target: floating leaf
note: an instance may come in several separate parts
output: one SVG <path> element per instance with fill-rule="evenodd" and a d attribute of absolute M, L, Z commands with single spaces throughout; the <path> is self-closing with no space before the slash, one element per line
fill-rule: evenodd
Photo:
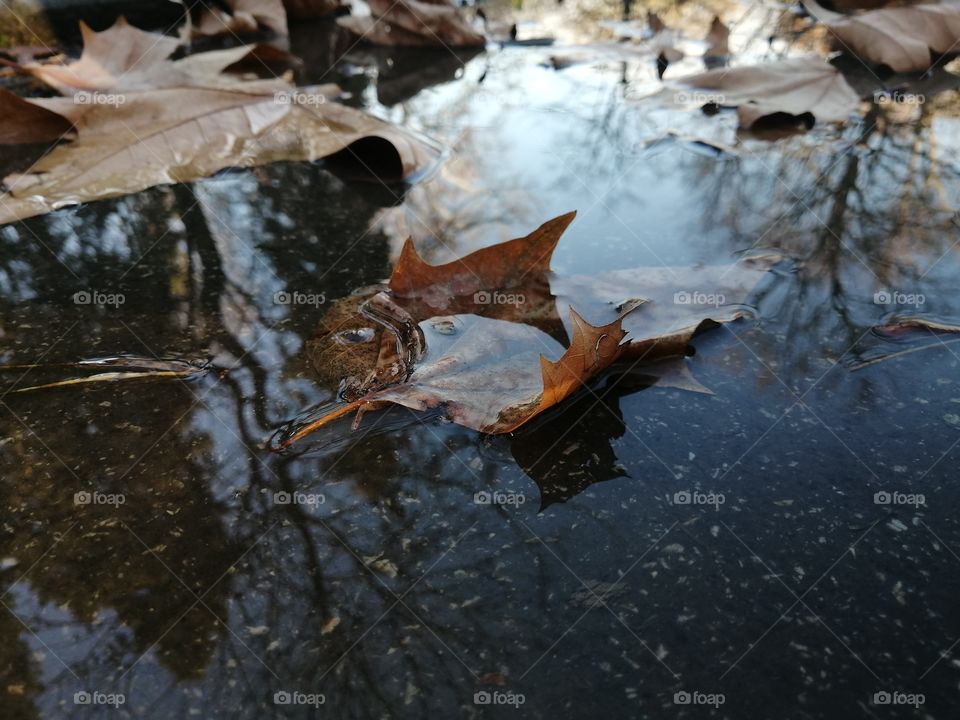
<path fill-rule="evenodd" d="M 741 127 L 749 128 L 764 120 L 777 119 L 777 116 L 792 116 L 812 127 L 814 119 L 827 122 L 847 120 L 851 112 L 857 108 L 860 98 L 834 66 L 819 58 L 809 57 L 789 59 L 762 65 L 716 69 L 678 79 L 675 83 L 706 92 L 710 103 L 722 106 L 736 106 Z"/>
<path fill-rule="evenodd" d="M 435 266 L 424 263 L 408 243 L 388 285 L 336 302 L 321 323 L 321 335 L 310 345 L 315 364 L 325 377 L 332 378 L 347 365 L 351 374 L 342 385 L 343 402 L 299 420 L 279 432 L 275 443 L 283 448 L 355 410 L 361 414 L 395 403 L 418 411 L 439 410 L 456 423 L 487 433 L 508 433 L 589 386 L 594 379 L 620 361 L 654 366 L 665 358 L 682 358 L 696 333 L 750 313 L 744 303 L 752 288 L 768 274 L 769 261 L 743 262 L 733 266 L 696 268 L 641 268 L 565 278 L 551 277 L 547 270 L 550 256 L 573 214 L 553 219 L 526 237 L 485 248 L 451 263 Z M 675 370 L 662 374 L 667 381 L 704 391 Z M 568 318 L 567 327 L 554 327 L 560 317 Z"/>
<path fill-rule="evenodd" d="M 960 2 L 925 3 L 901 7 L 883 8 L 850 15 L 845 15 L 827 10 L 812 0 L 804 0 L 804 4 L 812 15 L 823 22 L 835 39 L 837 48 L 853 54 L 864 61 L 879 65 L 884 65 L 896 72 L 925 72 L 932 67 L 931 53 L 956 55 L 960 50 Z"/>
<path fill-rule="evenodd" d="M 380 175 L 392 180 L 409 178 L 430 168 L 439 158 L 439 148 L 362 112 L 330 100 L 338 90 L 331 86 L 293 90 L 278 96 L 274 81 L 248 82 L 234 88 L 170 88 L 125 94 L 125 103 L 115 106 L 103 104 L 77 105 L 66 99 L 34 100 L 32 104 L 61 114 L 78 129 L 76 141 L 56 148 L 24 174 L 6 177 L 7 195 L 0 195 L 0 223 L 11 222 L 69 205 L 133 193 L 158 184 L 186 182 L 205 177 L 227 167 L 248 167 L 283 160 L 314 160 L 351 149 L 365 166 L 378 162 Z M 297 96 L 313 99 L 310 103 L 297 102 Z M 363 146 L 351 148 L 362 140 Z"/>

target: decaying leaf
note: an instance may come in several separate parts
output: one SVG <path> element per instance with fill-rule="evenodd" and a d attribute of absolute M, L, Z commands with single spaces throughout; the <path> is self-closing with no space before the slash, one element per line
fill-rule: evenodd
<path fill-rule="evenodd" d="M 783 60 L 762 65 L 719 69 L 677 79 L 677 83 L 697 90 L 708 91 L 710 101 L 716 105 L 737 107 L 741 127 L 749 128 L 764 120 L 775 120 L 788 115 L 812 127 L 814 119 L 826 122 L 846 120 L 859 103 L 859 96 L 834 66 L 816 57 Z"/>
<path fill-rule="evenodd" d="M 266 30 L 281 35 L 288 34 L 287 13 L 282 0 L 224 0 L 230 11 L 221 9 L 212 3 L 204 4 L 202 14 L 192 30 L 195 36 L 214 36 L 223 34 L 244 35 Z"/>
<path fill-rule="evenodd" d="M 524 324 L 536 328 L 560 343 L 566 342 L 567 335 L 550 289 L 549 268 L 550 258 L 563 232 L 573 220 L 574 214 L 569 213 L 548 222 L 527 236 L 480 250 L 444 265 L 433 266 L 423 262 L 410 239 L 406 242 L 388 284 L 368 288 L 331 307 L 321 320 L 318 338 L 310 342 L 308 348 L 314 366 L 323 379 L 334 386 L 343 379 L 342 397 L 352 401 L 408 375 L 423 352 L 422 332 L 417 323 L 426 318 L 442 318 L 430 327 L 449 328 L 443 318 L 468 314 Z M 495 302 L 519 298 L 524 302 Z"/>
<path fill-rule="evenodd" d="M 338 24 L 358 36 L 362 41 L 377 45 L 424 47 L 483 47 L 487 41 L 484 35 L 471 27 L 464 18 L 459 8 L 444 0 L 368 0 L 372 15 L 343 17 L 337 20 Z"/>
<path fill-rule="evenodd" d="M 584 389 L 597 376 L 619 362 L 650 364 L 651 374 L 701 389 L 675 369 L 663 373 L 659 360 L 683 357 L 696 333 L 750 313 L 744 302 L 751 291 L 767 274 L 767 262 L 743 262 L 733 266 L 695 268 L 642 268 L 566 278 L 551 277 L 546 268 L 560 235 L 574 217 L 570 214 L 554 219 L 526 237 L 480 250 L 452 263 L 432 267 L 421 260 L 409 242 L 388 285 L 346 298 L 329 311 L 334 319 L 321 320 L 321 333 L 311 348 L 315 364 L 329 378 L 354 347 L 364 360 L 350 368 L 358 376 L 345 384 L 344 402 L 321 415 L 295 422 L 279 433 L 275 442 L 283 448 L 353 410 L 361 413 L 395 403 L 418 411 L 441 410 L 451 421 L 487 433 L 508 433 Z M 567 319 L 564 328 L 554 327 L 559 317 Z"/>
<path fill-rule="evenodd" d="M 956 55 L 960 50 L 960 2 L 925 3 L 899 7 L 887 7 L 849 15 L 828 11 L 813 0 L 804 0 L 804 4 L 812 15 L 822 22 L 834 37 L 837 49 L 852 53 L 867 62 L 888 67 L 896 72 L 925 72 L 932 66 L 931 51 L 939 55 L 949 54 Z"/>

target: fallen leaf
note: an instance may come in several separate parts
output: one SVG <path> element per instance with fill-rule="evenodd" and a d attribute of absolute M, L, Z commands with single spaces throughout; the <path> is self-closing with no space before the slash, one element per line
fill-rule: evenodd
<path fill-rule="evenodd" d="M 463 17 L 460 9 L 442 0 L 431 2 L 420 0 L 369 0 L 372 16 L 350 16 L 338 18 L 338 24 L 359 37 L 362 41 L 377 45 L 427 47 L 482 47 L 486 42 L 485 36 L 472 28 Z"/>
<path fill-rule="evenodd" d="M 736 106 L 741 127 L 749 128 L 764 120 L 777 119 L 777 116 L 788 116 L 812 126 L 814 119 L 825 122 L 847 120 L 851 112 L 857 108 L 860 98 L 834 66 L 819 58 L 805 57 L 758 65 L 719 69 L 677 79 L 675 83 L 689 88 L 710 92 L 702 94 L 713 104 L 723 106 Z"/>
<path fill-rule="evenodd" d="M 751 290 L 767 273 L 768 261 L 746 261 L 736 265 L 696 268 L 644 268 L 565 278 L 548 277 L 546 269 L 560 235 L 574 217 L 570 214 L 554 219 L 526 237 L 480 250 L 452 263 L 429 267 L 408 244 L 386 289 L 347 299 L 330 310 L 336 321 L 321 320 L 321 334 L 313 346 L 314 362 L 330 377 L 341 356 L 350 356 L 350 346 L 356 344 L 368 369 L 376 357 L 376 366 L 364 377 L 346 385 L 351 391 L 345 402 L 318 416 L 315 412 L 287 426 L 275 437 L 275 444 L 285 447 L 355 409 L 362 413 L 396 403 L 418 411 L 441 410 L 453 422 L 487 433 L 508 433 L 584 389 L 596 377 L 618 362 L 649 363 L 686 355 L 690 340 L 701 331 L 751 313 L 744 303 Z M 536 307 L 525 308 L 527 282 L 536 287 L 546 278 L 550 291 L 533 290 Z M 506 287 L 498 302 L 516 306 L 509 312 L 490 308 L 498 303 L 487 288 Z M 556 317 L 568 317 L 565 333 L 547 332 Z M 675 382 L 694 385 L 674 371 Z M 344 334 L 358 341 L 343 345 Z"/>
<path fill-rule="evenodd" d="M 205 177 L 227 167 L 246 167 L 282 160 L 312 160 L 344 153 L 364 169 L 389 180 L 408 179 L 432 166 L 439 156 L 439 148 L 357 110 L 332 102 L 339 92 L 335 85 L 297 89 L 280 79 L 247 81 L 221 74 L 224 69 L 261 52 L 248 46 L 195 54 L 172 62 L 169 57 L 180 41 L 133 28 L 122 19 L 106 31 L 95 33 L 83 26 L 85 45 L 81 59 L 69 65 L 40 65 L 27 68 L 32 74 L 73 97 L 23 100 L 0 95 L 6 109 L 5 132 L 12 138 L 48 137 L 57 128 L 76 128 L 77 139 L 58 146 L 23 173 L 8 175 L 4 181 L 8 193 L 0 196 L 0 223 L 21 219 L 68 205 L 132 193 L 158 184 L 185 182 Z"/>
<path fill-rule="evenodd" d="M 128 91 L 178 87 L 212 87 L 236 85 L 237 79 L 219 75 L 226 68 L 258 55 L 265 46 L 246 46 L 194 54 L 175 61 L 168 59 L 180 46 L 180 39 L 141 30 L 131 25 L 121 16 L 112 27 L 97 33 L 81 22 L 83 51 L 79 60 L 66 65 L 55 63 L 31 63 L 22 69 L 65 95 L 81 91 L 91 92 L 100 91 Z M 75 94 L 74 98 L 80 104 L 93 102 L 94 98 Z M 264 49 L 263 58 L 276 57 Z"/>
<path fill-rule="evenodd" d="M 851 53 L 866 62 L 886 66 L 896 72 L 926 72 L 933 64 L 930 53 L 956 55 L 960 50 L 960 2 L 923 3 L 909 6 L 883 8 L 849 15 L 828 11 L 812 0 L 803 0 L 807 10 L 827 27 L 834 38 L 838 49 Z"/>
<path fill-rule="evenodd" d="M 576 216 L 571 212 L 548 221 L 527 236 L 481 249 L 463 258 L 441 265 L 429 265 L 418 254 L 412 241 L 407 239 L 389 282 L 389 290 L 398 297 L 420 298 L 436 310 L 447 310 L 460 298 L 471 296 L 478 292 L 496 289 L 508 289 L 523 285 L 530 278 L 538 278 L 549 269 L 550 259 L 563 233 Z"/>
<path fill-rule="evenodd" d="M 268 31 L 281 35 L 288 35 L 287 14 L 283 0 L 223 0 L 230 11 L 221 9 L 212 4 L 205 5 L 202 14 L 192 29 L 194 36 L 238 35 L 251 34 L 263 31 Z"/>
<path fill-rule="evenodd" d="M 421 258 L 410 240 L 405 243 L 388 285 L 376 286 L 344 303 L 335 303 L 321 320 L 318 337 L 307 344 L 312 363 L 323 379 L 335 386 L 344 379 L 343 397 L 352 401 L 405 375 L 422 353 L 410 344 L 423 341 L 415 330 L 420 320 L 437 316 L 472 314 L 531 325 L 560 342 L 566 342 L 567 335 L 553 299 L 548 275 L 550 258 L 563 232 L 575 216 L 570 213 L 547 222 L 528 236 L 479 250 L 458 260 L 439 266 L 430 265 Z M 511 296 L 524 302 L 494 302 Z"/>
<path fill-rule="evenodd" d="M 125 93 L 122 105 L 101 104 L 79 105 L 65 98 L 31 100 L 32 104 L 61 114 L 77 128 L 78 136 L 74 142 L 56 147 L 24 174 L 8 176 L 4 181 L 9 191 L 0 197 L 0 225 L 67 206 L 131 193 L 159 184 L 186 182 L 205 177 L 227 167 L 248 167 L 284 160 L 315 160 L 348 150 L 367 168 L 375 159 L 382 162 L 381 175 L 393 180 L 408 179 L 432 166 L 440 156 L 438 147 L 360 111 L 331 101 L 338 89 L 334 86 L 278 91 L 276 81 L 247 82 L 231 88 L 173 88 Z"/>
<path fill-rule="evenodd" d="M 483 432 L 498 433 L 511 431 L 586 387 L 588 381 L 622 358 L 627 345 L 621 344 L 627 334 L 619 319 L 605 326 L 595 327 L 583 320 L 575 311 L 571 310 L 571 323 L 573 327 L 572 342 L 563 355 L 555 362 L 540 354 L 540 363 L 542 386 L 534 406 L 527 397 L 501 409 L 494 422 L 479 428 Z"/>
<path fill-rule="evenodd" d="M 131 80 L 163 63 L 180 45 L 179 39 L 141 30 L 131 26 L 122 15 L 111 28 L 101 32 L 95 32 L 85 23 L 81 21 L 80 26 L 83 43 L 83 54 L 79 60 L 68 65 L 32 63 L 24 66 L 24 70 L 58 90 L 73 89 L 93 90 L 114 87 L 121 76 L 130 76 Z"/>

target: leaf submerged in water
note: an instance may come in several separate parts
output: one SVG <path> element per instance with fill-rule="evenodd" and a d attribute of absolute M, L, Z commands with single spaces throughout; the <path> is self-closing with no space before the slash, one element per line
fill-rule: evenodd
<path fill-rule="evenodd" d="M 314 363 L 326 378 L 334 378 L 342 368 L 341 402 L 289 424 L 275 435 L 273 447 L 284 448 L 356 410 L 355 427 L 363 413 L 396 404 L 417 411 L 440 411 L 452 422 L 486 433 L 509 433 L 588 387 L 595 378 L 617 365 L 650 366 L 669 358 L 683 359 L 692 338 L 700 332 L 751 313 L 745 302 L 755 286 L 768 276 L 769 262 L 744 261 L 733 265 L 692 268 L 639 268 L 558 279 L 549 273 L 549 261 L 560 237 L 575 216 L 571 213 L 551 220 L 526 237 L 489 247 L 442 266 L 424 263 L 409 240 L 387 285 L 335 303 L 321 323 L 321 334 L 311 345 Z M 342 342 L 347 336 L 364 340 L 353 345 Z M 694 381 L 685 385 L 703 391 Z"/>

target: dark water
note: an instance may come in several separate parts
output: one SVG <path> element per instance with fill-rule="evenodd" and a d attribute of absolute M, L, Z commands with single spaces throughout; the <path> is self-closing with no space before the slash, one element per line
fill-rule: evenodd
<path fill-rule="evenodd" d="M 292 46 L 309 61 L 300 82 L 339 81 L 376 114 L 435 136 L 449 148 L 448 161 L 434 178 L 408 189 L 345 180 L 323 164 L 280 164 L 64 211 L 0 228 L 0 348 L 6 363 L 54 363 L 120 352 L 212 358 L 230 372 L 187 383 L 115 384 L 0 399 L 0 583 L 0 714 L 5 718 L 725 717 L 740 718 L 954 717 L 960 685 L 960 533 L 955 465 L 960 434 L 960 349 L 947 334 L 878 334 L 871 329 L 898 312 L 957 322 L 958 95 L 947 90 L 919 106 L 865 105 L 862 120 L 774 142 L 736 135 L 734 118 L 689 115 L 635 99 L 657 83 L 653 63 L 548 69 L 546 50 L 496 47 L 474 57 L 353 51 L 340 60 L 319 27 L 301 29 Z M 283 457 L 263 447 L 278 426 L 332 393 L 317 383 L 303 348 L 327 303 L 386 277 L 406 235 L 435 263 L 519 234 L 571 208 L 580 211 L 553 258 L 558 275 L 647 266 L 725 263 L 751 248 L 780 250 L 796 265 L 755 302 L 760 316 L 699 337 L 689 368 L 712 397 L 614 377 L 514 437 L 490 437 L 399 409 L 368 418 L 358 431 Z M 122 305 L 83 306 L 72 299 L 82 291 L 125 296 Z M 42 372 L 6 372 L 7 390 L 50 379 Z M 728 146 L 720 154 L 664 134 L 671 130 Z M 857 361 L 929 345 L 926 349 L 855 370 Z M 282 292 L 315 298 L 316 304 L 278 305 Z M 900 306 L 874 301 L 884 291 L 900 294 Z M 497 493 L 503 504 L 477 503 L 477 493 Z M 77 692 L 100 693 L 93 704 L 76 704 Z M 755 54 L 773 54 L 759 31 Z M 877 692 L 902 693 L 877 705 Z"/>

